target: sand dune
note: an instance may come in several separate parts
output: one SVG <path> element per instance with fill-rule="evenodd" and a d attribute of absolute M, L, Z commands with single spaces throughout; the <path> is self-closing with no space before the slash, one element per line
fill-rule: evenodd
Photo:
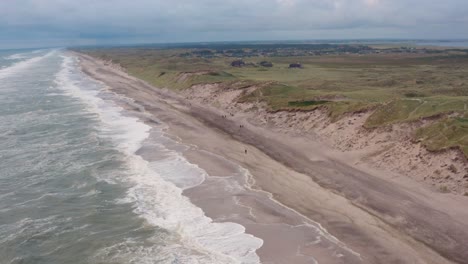
<path fill-rule="evenodd" d="M 110 90 L 133 99 L 134 103 L 122 101 L 122 105 L 140 116 L 143 110 L 168 125 L 168 134 L 193 147 L 184 154 L 192 162 L 199 165 L 211 175 L 231 175 L 239 166 L 248 170 L 248 174 L 239 176 L 237 182 L 252 189 L 236 193 L 236 201 L 248 210 L 239 211 L 237 220 L 246 227 L 248 232 L 264 240 L 264 245 L 258 252 L 263 263 L 311 263 L 310 255 L 321 263 L 468 263 L 468 205 L 466 197 L 437 193 L 414 181 L 400 177 L 394 177 L 363 167 L 357 167 L 346 157 L 310 137 L 283 133 L 252 124 L 240 117 L 232 117 L 218 109 L 189 101 L 166 90 L 158 89 L 119 70 L 85 55 L 79 55 L 84 72 L 106 84 Z M 215 201 L 231 198 L 220 195 L 219 189 L 211 190 L 208 182 L 185 192 L 190 198 L 214 219 L 232 209 L 231 204 L 220 208 Z M 315 241 L 308 236 L 319 233 L 325 241 Z M 152 117 L 147 117 L 150 124 Z"/>

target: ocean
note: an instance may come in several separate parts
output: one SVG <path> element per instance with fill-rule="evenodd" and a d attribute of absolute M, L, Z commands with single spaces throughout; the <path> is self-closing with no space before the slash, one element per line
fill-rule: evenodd
<path fill-rule="evenodd" d="M 207 173 L 189 162 L 179 153 L 185 147 L 165 136 L 163 122 L 151 127 L 125 111 L 115 103 L 116 95 L 80 71 L 77 59 L 63 50 L 0 50 L 0 264 L 106 263 L 260 263 L 256 251 L 262 244 L 262 240 L 246 233 L 243 226 L 231 222 L 219 223 L 209 218 L 183 194 L 183 190 L 202 182 Z M 157 160 L 148 163 L 136 153 L 151 134 L 152 149 L 157 149 Z"/>

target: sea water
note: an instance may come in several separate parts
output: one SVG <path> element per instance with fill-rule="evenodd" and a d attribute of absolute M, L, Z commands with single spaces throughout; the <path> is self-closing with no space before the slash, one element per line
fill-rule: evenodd
<path fill-rule="evenodd" d="M 194 205 L 183 194 L 183 190 L 201 183 L 206 175 L 204 171 L 185 160 L 175 148 L 166 148 L 164 144 L 173 144 L 162 132 L 164 125 L 150 127 L 137 118 L 128 114 L 111 100 L 112 96 L 103 84 L 93 80 L 81 72 L 76 58 L 62 50 L 24 50 L 20 51 L 0 51 L 0 263 L 32 263 L 36 264 L 79 263 L 259 263 L 259 258 L 255 252 L 262 244 L 262 240 L 247 234 L 242 226 L 234 223 L 218 223 L 205 216 L 203 211 Z M 150 134 L 156 136 L 151 139 L 152 149 L 157 149 L 159 159 L 148 163 L 136 154 Z"/>

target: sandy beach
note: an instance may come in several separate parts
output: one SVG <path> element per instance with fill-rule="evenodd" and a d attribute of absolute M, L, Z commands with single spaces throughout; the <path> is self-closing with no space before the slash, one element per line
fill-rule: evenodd
<path fill-rule="evenodd" d="M 133 77 L 118 69 L 86 55 L 73 53 L 80 58 L 82 69 L 85 73 L 107 85 L 110 90 L 131 100 L 122 99 L 118 103 L 132 114 L 139 116 L 150 125 L 160 121 L 167 125 L 166 135 L 190 147 L 182 153 L 192 163 L 205 170 L 208 175 L 202 184 L 183 192 L 210 217 L 219 222 L 229 221 L 243 225 L 248 233 L 264 240 L 263 246 L 257 251 L 262 263 L 354 263 L 468 263 L 468 203 L 466 197 L 435 192 L 411 179 L 374 170 L 363 165 L 357 166 L 345 155 L 310 137 L 288 134 L 250 123 L 246 118 L 233 117 L 219 109 L 196 103 L 164 89 L 159 89 Z M 150 161 L 153 154 L 150 147 L 143 147 L 138 154 Z"/>

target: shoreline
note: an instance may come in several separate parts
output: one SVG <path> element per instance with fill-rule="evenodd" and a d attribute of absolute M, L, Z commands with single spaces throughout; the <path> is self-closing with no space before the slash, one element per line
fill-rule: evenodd
<path fill-rule="evenodd" d="M 164 136 L 188 148 L 184 150 L 176 146 L 174 148 L 184 156 L 189 162 L 207 172 L 204 182 L 185 188 L 181 188 L 184 196 L 188 197 L 193 204 L 201 208 L 206 216 L 212 219 L 214 223 L 238 223 L 246 229 L 245 233 L 264 240 L 263 246 L 255 252 L 260 256 L 261 263 L 360 263 L 359 254 L 353 251 L 326 231 L 321 225 L 292 209 L 275 200 L 270 193 L 264 191 L 251 188 L 251 176 L 248 171 L 237 163 L 211 152 L 199 148 L 175 136 L 174 129 L 165 119 L 161 123 L 158 115 L 151 116 L 139 102 L 134 102 L 127 96 L 122 97 L 118 95 L 111 98 L 130 115 L 138 118 L 150 126 L 157 127 L 162 123 L 169 129 L 164 129 Z M 135 153 L 150 163 L 159 159 L 157 150 L 152 150 L 151 145 L 153 141 L 150 132 L 150 137 L 144 141 L 143 146 Z M 178 114 L 170 114 L 164 118 L 176 118 L 187 122 L 187 116 Z M 159 133 L 160 127 L 153 132 Z M 198 126 L 197 122 L 189 124 Z M 158 108 L 158 112 L 164 110 Z M 218 145 L 224 145 L 220 141 Z M 281 236 L 280 240 L 275 236 Z M 114 93 L 111 88 L 109 92 Z M 164 109 L 163 105 L 158 105 Z M 244 154 L 242 150 L 238 152 Z"/>
<path fill-rule="evenodd" d="M 286 135 L 281 135 L 246 123 L 240 132 L 236 121 L 220 119 L 220 111 L 196 105 L 166 91 L 159 90 L 84 55 L 78 55 L 82 60 L 82 68 L 88 75 L 105 83 L 115 92 L 134 99 L 150 113 L 169 125 L 170 134 L 176 135 L 182 142 L 196 145 L 236 163 L 249 170 L 255 180 L 254 188 L 270 193 L 280 203 L 320 223 L 332 234 L 336 236 L 348 246 L 361 254 L 363 263 L 452 263 L 434 251 L 441 252 L 445 257 L 460 262 L 468 253 L 462 252 L 467 241 L 466 227 L 460 220 L 466 219 L 462 201 L 450 196 L 430 198 L 431 203 L 423 199 L 433 195 L 425 190 L 418 190 L 416 186 L 404 186 L 358 170 L 338 160 L 331 160 L 321 153 L 305 152 L 300 146 L 324 147 L 314 142 L 310 142 L 303 138 L 292 138 Z M 243 149 L 248 149 L 249 160 L 243 159 Z M 434 239 L 440 237 L 441 242 L 427 240 L 427 234 Z M 440 244 L 450 240 L 456 242 L 449 245 Z M 440 209 L 446 217 L 445 221 L 438 213 Z M 418 225 L 422 225 L 424 230 L 413 230 Z M 443 208 L 447 203 L 453 203 L 450 208 Z M 266 252 L 263 259 L 273 252 Z M 178 119 L 173 115 L 179 113 Z M 209 134 L 211 140 L 206 141 Z M 164 113 L 169 110 L 174 113 Z M 198 196 L 194 193 L 192 199 Z M 287 145 L 281 142 L 288 141 Z"/>

